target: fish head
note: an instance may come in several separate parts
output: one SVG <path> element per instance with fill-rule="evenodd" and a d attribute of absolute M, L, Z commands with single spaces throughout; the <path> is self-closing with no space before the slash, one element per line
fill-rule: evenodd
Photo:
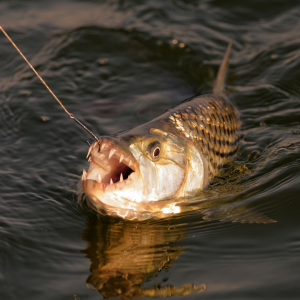
<path fill-rule="evenodd" d="M 96 142 L 91 145 L 88 153 L 90 164 L 87 174 L 84 170 L 82 178 L 82 185 L 89 204 L 99 212 L 115 211 L 116 215 L 124 217 L 125 210 L 140 211 L 149 210 L 149 202 L 172 199 L 194 195 L 198 190 L 203 188 L 208 180 L 207 169 L 202 155 L 197 147 L 184 138 L 169 131 L 158 128 L 149 128 L 141 131 L 137 130 L 127 132 L 115 137 L 101 137 L 100 143 Z"/>
<path fill-rule="evenodd" d="M 129 135 L 123 138 L 128 144 L 131 152 L 138 162 L 140 177 L 143 183 L 143 198 L 148 199 L 153 201 L 157 200 L 166 199 L 170 197 L 176 197 L 184 180 L 187 167 L 186 142 L 182 139 L 168 132 L 155 128 L 151 128 L 148 134 L 138 135 Z"/>

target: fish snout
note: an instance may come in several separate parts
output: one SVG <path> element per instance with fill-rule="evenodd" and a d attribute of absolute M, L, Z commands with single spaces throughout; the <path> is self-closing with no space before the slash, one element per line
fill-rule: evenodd
<path fill-rule="evenodd" d="M 133 180 L 139 171 L 139 164 L 131 152 L 126 144 L 121 138 L 109 137 L 104 136 L 90 146 L 87 156 L 89 160 L 90 164 L 88 172 L 83 171 L 82 180 L 82 185 L 86 194 L 95 189 L 104 191 L 122 189 Z"/>

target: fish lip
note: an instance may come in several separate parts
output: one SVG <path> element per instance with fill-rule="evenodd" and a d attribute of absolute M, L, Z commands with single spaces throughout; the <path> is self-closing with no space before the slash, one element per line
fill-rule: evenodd
<path fill-rule="evenodd" d="M 83 171 L 82 180 L 82 186 L 87 194 L 92 190 L 99 189 L 104 191 L 121 189 L 127 185 L 133 183 L 136 175 L 139 174 L 139 164 L 123 140 L 119 138 L 103 137 L 98 140 L 101 142 L 95 142 L 89 147 L 87 158 L 89 158 L 90 166 L 88 172 Z M 122 181 L 121 178 L 121 172 L 122 174 Z M 100 173 L 100 178 L 98 177 Z"/>

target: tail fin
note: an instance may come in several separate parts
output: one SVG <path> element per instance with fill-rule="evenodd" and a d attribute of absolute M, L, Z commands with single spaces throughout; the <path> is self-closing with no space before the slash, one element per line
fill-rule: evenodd
<path fill-rule="evenodd" d="M 224 87 L 224 83 L 228 66 L 230 53 L 233 41 L 234 40 L 231 40 L 227 48 L 227 50 L 224 57 L 219 69 L 215 83 L 213 89 L 213 94 L 218 94 L 223 92 Z"/>

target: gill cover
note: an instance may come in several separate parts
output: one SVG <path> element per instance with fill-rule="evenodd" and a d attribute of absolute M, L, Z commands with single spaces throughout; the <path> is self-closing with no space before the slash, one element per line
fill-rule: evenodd
<path fill-rule="evenodd" d="M 151 128 L 149 136 L 143 136 L 135 137 L 129 147 L 132 153 L 140 164 L 140 172 L 144 187 L 143 192 L 144 196 L 150 200 L 157 200 L 182 197 L 194 195 L 197 190 L 201 189 L 208 183 L 207 168 L 202 156 L 195 146 L 184 139 L 173 134 L 156 128 Z"/>

